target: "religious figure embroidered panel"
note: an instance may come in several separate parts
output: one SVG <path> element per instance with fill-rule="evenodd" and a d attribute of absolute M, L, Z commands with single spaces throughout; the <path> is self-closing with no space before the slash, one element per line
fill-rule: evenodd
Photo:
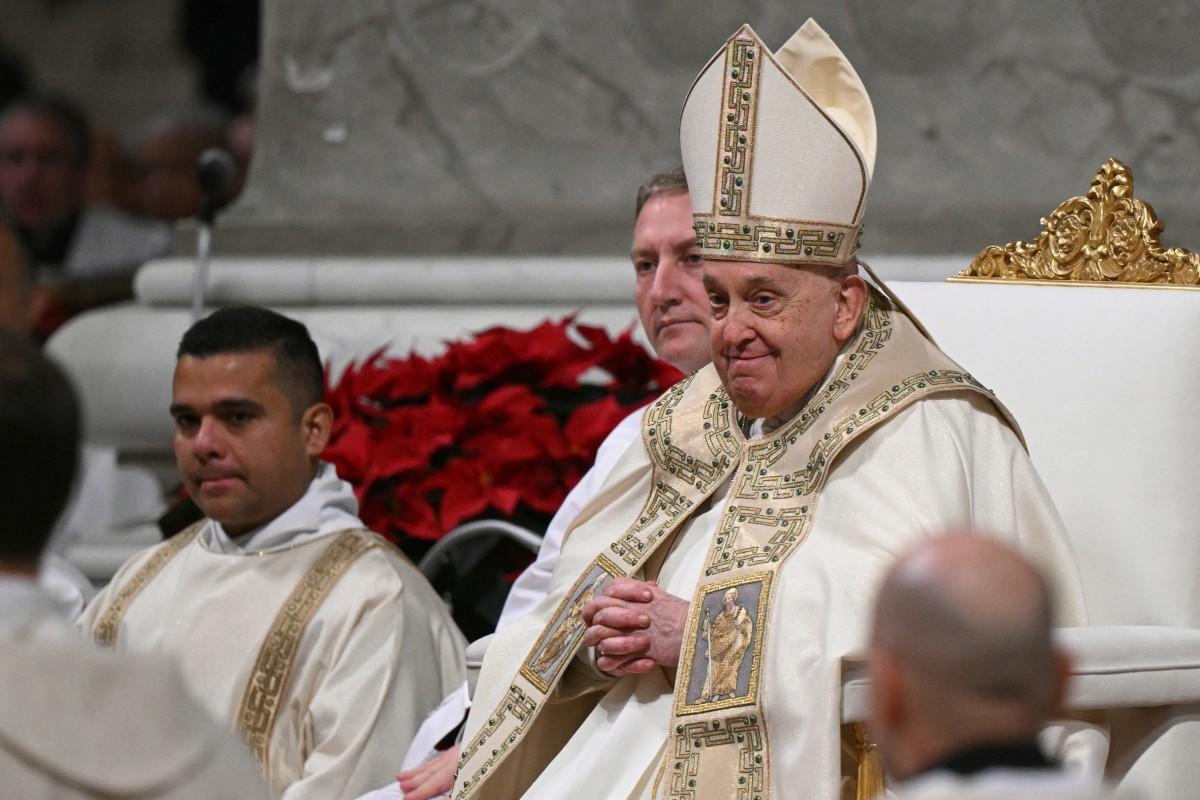
<path fill-rule="evenodd" d="M 523 676 L 545 693 L 553 683 L 559 672 L 574 654 L 585 628 L 582 617 L 582 608 L 596 596 L 602 593 L 605 586 L 612 578 L 625 574 L 606 557 L 599 556 L 588 570 L 575 584 L 555 613 L 552 624 L 537 644 L 522 669 Z"/>
<path fill-rule="evenodd" d="M 761 642 L 768 605 L 771 573 L 759 573 L 740 577 L 707 586 L 700 601 L 692 605 L 691 639 L 686 640 L 681 666 L 680 682 L 687 686 L 686 692 L 677 697 L 676 713 L 681 715 L 698 713 L 756 702 L 761 658 Z"/>

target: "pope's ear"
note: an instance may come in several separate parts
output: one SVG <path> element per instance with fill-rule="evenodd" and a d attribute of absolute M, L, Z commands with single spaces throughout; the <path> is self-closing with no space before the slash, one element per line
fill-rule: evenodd
<path fill-rule="evenodd" d="M 842 277 L 837 284 L 835 300 L 836 305 L 833 329 L 833 335 L 838 344 L 843 344 L 851 339 L 857 331 L 860 319 L 867 302 L 868 290 L 866 282 L 855 274 Z"/>
<path fill-rule="evenodd" d="M 321 402 L 308 407 L 302 415 L 301 424 L 301 430 L 304 437 L 306 453 L 311 457 L 319 457 L 323 452 L 328 444 L 332 430 L 333 414 L 332 408 L 328 404 Z"/>

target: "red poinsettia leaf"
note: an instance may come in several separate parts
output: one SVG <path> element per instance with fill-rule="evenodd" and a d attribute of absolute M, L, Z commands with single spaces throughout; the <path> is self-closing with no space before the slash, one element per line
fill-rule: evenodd
<path fill-rule="evenodd" d="M 442 525 L 434 508 L 429 499 L 429 488 L 424 484 L 416 481 L 398 482 L 393 498 L 394 508 L 392 519 L 394 527 L 415 538 L 430 540 L 437 540 L 449 530 Z"/>
<path fill-rule="evenodd" d="M 629 412 L 611 394 L 599 400 L 579 407 L 571 414 L 563 428 L 563 434 L 571 454 L 593 460 L 599 446 L 613 429 Z"/>
<path fill-rule="evenodd" d="M 573 329 L 583 338 L 587 341 L 593 350 L 601 352 L 611 346 L 612 340 L 606 329 L 602 327 L 582 324 L 576 324 Z"/>
<path fill-rule="evenodd" d="M 652 375 L 652 379 L 655 389 L 659 392 L 663 392 L 673 386 L 685 377 L 685 373 L 664 360 L 655 360 Z M 648 402 L 652 398 L 646 398 Z"/>
<path fill-rule="evenodd" d="M 322 455 L 323 459 L 335 465 L 340 477 L 355 485 L 362 482 L 372 455 L 372 447 L 370 431 L 364 425 L 347 427 L 339 436 L 328 445 Z"/>
<path fill-rule="evenodd" d="M 496 485 L 493 488 L 490 494 L 492 504 L 496 509 L 506 516 L 511 516 L 522 498 L 522 494 L 520 490 L 516 488 Z"/>
<path fill-rule="evenodd" d="M 551 514 L 561 505 L 566 493 L 566 489 L 559 472 L 552 464 L 545 462 L 529 463 L 507 476 L 512 485 L 519 489 L 522 502 L 535 511 Z"/>
<path fill-rule="evenodd" d="M 490 501 L 489 493 L 481 484 L 481 476 L 476 474 L 473 481 L 466 476 L 461 480 L 452 480 L 447 482 L 442 496 L 440 508 L 440 519 L 443 530 L 448 532 L 462 522 L 478 516 L 489 507 Z"/>
<path fill-rule="evenodd" d="M 545 400 L 534 392 L 528 386 L 520 385 L 511 385 L 498 388 L 487 394 L 480 403 L 478 410 L 480 414 L 497 414 L 502 418 L 523 417 L 531 415 L 545 405 Z"/>

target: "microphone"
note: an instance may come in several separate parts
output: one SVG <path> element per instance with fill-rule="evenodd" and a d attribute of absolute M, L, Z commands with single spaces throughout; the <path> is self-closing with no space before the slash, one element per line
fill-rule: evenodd
<path fill-rule="evenodd" d="M 236 165 L 230 153 L 223 149 L 214 147 L 203 151 L 197 160 L 196 177 L 202 191 L 203 198 L 198 216 L 200 224 L 196 239 L 197 253 L 191 312 L 193 322 L 199 319 L 203 313 L 210 257 L 212 231 L 217 211 L 227 196 L 237 171 Z"/>
<path fill-rule="evenodd" d="M 202 152 L 197 161 L 196 176 L 204 197 L 199 215 L 201 222 L 212 226 L 218 209 L 225 199 L 236 175 L 237 167 L 231 154 L 223 148 L 213 147 Z"/>

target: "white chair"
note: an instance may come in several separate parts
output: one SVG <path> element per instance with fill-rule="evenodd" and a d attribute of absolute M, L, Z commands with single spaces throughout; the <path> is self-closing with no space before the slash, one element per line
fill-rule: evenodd
<path fill-rule="evenodd" d="M 888 284 L 923 322 L 944 350 L 998 394 L 1021 424 L 1037 467 L 1070 532 L 1082 577 L 1090 627 L 1060 630 L 1062 642 L 1077 656 L 1069 708 L 1100 724 L 1109 736 L 1106 776 L 1148 797 L 1200 797 L 1200 490 L 1200 431 L 1194 400 L 1200 393 L 1200 291 L 1196 291 L 1198 257 L 1184 251 L 1165 251 L 1156 240 L 1160 226 L 1149 207 L 1132 198 L 1132 177 L 1122 164 L 1111 161 L 1102 168 L 1087 196 L 1069 199 L 1043 221 L 1043 232 L 1034 243 L 984 249 L 960 282 Z M 843 720 L 852 725 L 864 721 L 868 686 L 852 663 L 844 673 Z M 1046 273 L 1103 279 L 1121 271 L 1124 277 L 1165 277 L 1189 282 L 1191 286 L 1085 282 L 1048 277 Z M 872 787 L 860 784 L 862 798 L 871 795 Z"/>

